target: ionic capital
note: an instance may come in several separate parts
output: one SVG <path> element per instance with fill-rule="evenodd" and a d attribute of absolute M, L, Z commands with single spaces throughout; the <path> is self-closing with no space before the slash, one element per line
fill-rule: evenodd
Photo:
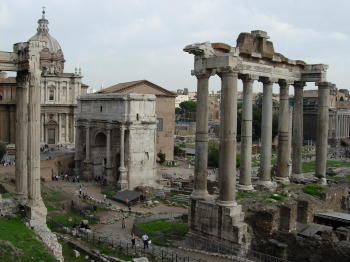
<path fill-rule="evenodd" d="M 211 78 L 209 77 L 215 75 L 215 70 L 204 70 L 202 71 L 192 71 L 191 74 L 196 76 L 197 79 L 206 79 Z"/>
<path fill-rule="evenodd" d="M 294 85 L 293 83 L 294 88 L 298 88 L 303 89 L 305 87 L 306 83 L 305 81 L 294 81 Z"/>
<path fill-rule="evenodd" d="M 294 83 L 294 81 L 292 80 L 286 79 L 288 80 L 284 79 L 280 79 L 278 82 L 278 83 L 281 89 L 282 88 L 286 88 L 290 86 L 290 85 Z"/>
<path fill-rule="evenodd" d="M 335 84 L 334 84 L 330 82 L 317 82 L 316 84 L 318 87 L 318 89 L 332 89 L 330 88 L 335 87 Z"/>
<path fill-rule="evenodd" d="M 279 79 L 274 77 L 260 77 L 259 80 L 261 82 L 264 84 L 268 84 L 266 85 L 277 83 Z"/>
<path fill-rule="evenodd" d="M 239 74 L 239 78 L 244 82 L 254 82 L 255 80 L 259 80 L 259 76 L 252 74 Z"/>

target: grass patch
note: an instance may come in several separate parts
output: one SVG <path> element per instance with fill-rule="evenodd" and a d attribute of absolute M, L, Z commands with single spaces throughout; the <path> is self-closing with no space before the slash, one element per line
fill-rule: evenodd
<path fill-rule="evenodd" d="M 60 242 L 62 246 L 62 251 L 64 259 L 65 262 L 86 262 L 85 256 L 86 254 L 79 251 L 80 253 L 80 255 L 77 259 L 75 256 L 73 250 L 74 250 L 74 246 L 70 243 L 65 242 L 61 241 Z"/>
<path fill-rule="evenodd" d="M 333 160 L 327 160 L 327 167 L 350 167 L 350 162 L 345 161 Z M 315 161 L 311 161 L 307 162 L 303 162 L 302 165 L 302 169 L 303 173 L 314 172 L 315 170 Z"/>
<path fill-rule="evenodd" d="M 59 210 L 55 207 L 50 205 L 46 205 L 47 210 L 50 211 L 54 211 Z"/>
<path fill-rule="evenodd" d="M 110 190 L 110 191 L 101 192 L 106 195 L 107 198 L 112 199 L 117 193 L 117 191 Z"/>
<path fill-rule="evenodd" d="M 97 223 L 97 221 L 96 220 L 89 217 L 85 217 L 85 216 L 69 211 L 67 214 L 57 213 L 49 213 L 48 216 L 50 219 L 59 224 L 63 226 L 70 227 L 70 228 L 74 226 L 72 225 L 76 225 L 79 224 L 81 220 L 88 220 L 90 225 L 93 225 Z M 50 227 L 53 231 L 57 231 L 57 228 L 49 223 Z"/>
<path fill-rule="evenodd" d="M 278 201 L 282 201 L 286 196 L 276 193 L 272 193 L 269 197 L 270 198 Z"/>
<path fill-rule="evenodd" d="M 6 217 L 0 219 L 0 239 L 6 241 L 10 242 L 23 253 L 17 257 L 17 256 L 7 252 L 0 252 L 0 261 L 5 261 L 12 262 L 10 261 L 23 262 L 35 261 L 42 262 L 55 262 L 57 261 L 45 248 L 43 243 L 37 240 L 37 237 L 34 232 L 27 228 L 22 222 L 20 215 L 15 217 Z M 1 245 L 0 250 L 3 250 L 3 245 Z"/>
<path fill-rule="evenodd" d="M 149 236 L 153 244 L 160 246 L 169 246 L 168 241 L 171 239 L 176 239 L 183 238 L 189 229 L 188 224 L 183 222 L 175 221 L 170 221 L 165 219 L 157 220 L 138 224 L 137 227 L 146 232 Z"/>
<path fill-rule="evenodd" d="M 258 196 L 258 192 L 254 192 L 254 191 L 252 192 L 238 192 L 237 195 L 236 199 L 239 200 L 239 199 L 250 198 L 257 198 Z"/>
<path fill-rule="evenodd" d="M 11 193 L 5 193 L 3 194 L 2 195 L 3 200 L 4 199 L 13 197 L 13 194 Z"/>
<path fill-rule="evenodd" d="M 143 223 L 139 224 L 138 225 L 139 228 L 144 230 L 148 232 L 160 232 L 164 234 L 171 235 L 183 235 L 187 233 L 189 228 L 188 227 L 187 223 L 172 221 L 171 221 L 164 219 L 159 219 L 161 220 L 157 220 Z"/>
<path fill-rule="evenodd" d="M 306 185 L 308 186 L 304 186 L 302 190 L 303 190 L 304 193 L 314 196 L 320 196 L 323 191 L 324 191 L 324 187 L 320 185 Z"/>

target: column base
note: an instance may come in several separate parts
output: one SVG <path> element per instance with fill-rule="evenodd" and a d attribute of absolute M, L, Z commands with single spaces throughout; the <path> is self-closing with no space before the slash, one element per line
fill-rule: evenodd
<path fill-rule="evenodd" d="M 46 223 L 47 210 L 42 200 L 41 199 L 36 201 L 32 200 L 31 199 L 25 207 L 26 220 L 28 221 L 30 227 L 34 227 L 41 226 Z"/>
<path fill-rule="evenodd" d="M 237 202 L 235 201 L 227 201 L 217 200 L 216 202 L 218 206 L 225 207 L 233 207 L 237 206 Z"/>
<path fill-rule="evenodd" d="M 191 199 L 196 200 L 211 200 L 214 198 L 210 195 L 209 194 L 207 190 L 198 190 L 194 189 L 191 194 L 191 196 L 190 194 Z"/>
<path fill-rule="evenodd" d="M 238 190 L 241 191 L 253 191 L 254 189 L 254 187 L 250 184 L 251 185 L 238 184 L 237 187 Z"/>
<path fill-rule="evenodd" d="M 269 190 L 272 190 L 276 188 L 277 186 L 278 185 L 274 182 L 270 181 L 258 181 L 258 185 L 261 187 L 265 188 Z"/>
<path fill-rule="evenodd" d="M 125 178 L 127 173 L 127 169 L 124 167 L 119 167 L 119 170 L 120 174 L 119 179 L 117 183 L 117 186 L 118 190 L 125 190 L 129 188 L 129 184 L 127 180 Z"/>
<path fill-rule="evenodd" d="M 290 180 L 289 177 L 277 177 L 275 178 L 277 183 L 285 185 L 289 185 L 290 184 Z"/>
<path fill-rule="evenodd" d="M 327 185 L 327 179 L 325 178 L 318 178 L 317 183 L 321 185 Z"/>
<path fill-rule="evenodd" d="M 19 204 L 24 205 L 26 204 L 28 200 L 27 193 L 16 193 L 14 197 L 15 200 L 19 202 Z"/>

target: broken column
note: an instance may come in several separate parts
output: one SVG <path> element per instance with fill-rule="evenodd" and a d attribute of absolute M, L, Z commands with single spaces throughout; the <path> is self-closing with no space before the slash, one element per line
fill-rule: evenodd
<path fill-rule="evenodd" d="M 253 112 L 252 101 L 252 89 L 254 80 L 258 80 L 258 76 L 248 75 L 242 75 L 243 87 L 243 105 L 242 110 L 241 133 L 241 144 L 240 167 L 240 175 L 239 180 L 238 189 L 244 191 L 249 191 L 253 189 L 251 178 L 251 169 L 252 147 L 252 125 L 253 117 L 252 110 Z"/>
<path fill-rule="evenodd" d="M 303 140 L 303 89 L 305 85 L 305 82 L 297 81 L 294 84 L 294 98 L 293 115 L 292 138 L 292 178 L 298 179 L 303 177 L 302 172 L 302 162 Z"/>
<path fill-rule="evenodd" d="M 199 200 L 200 199 L 205 200 L 210 198 L 207 189 L 207 177 L 208 155 L 208 86 L 209 78 L 212 72 L 208 72 L 201 74 L 196 74 L 197 80 L 197 93 L 196 126 L 195 150 L 196 154 L 195 162 L 194 181 L 194 188 L 190 198 Z"/>
<path fill-rule="evenodd" d="M 40 109 L 41 105 L 40 88 L 41 71 L 40 68 L 40 56 L 39 52 L 42 48 L 42 42 L 29 42 L 29 61 L 28 79 L 29 83 L 28 102 L 28 159 L 27 163 L 28 173 L 28 202 L 26 209 L 27 218 L 31 226 L 34 227 L 39 225 L 41 226 L 46 223 L 47 210 L 41 198 L 40 179 Z"/>
<path fill-rule="evenodd" d="M 317 131 L 316 142 L 316 170 L 315 175 L 318 179 L 318 183 L 323 185 L 327 185 L 326 174 L 327 151 L 328 143 L 329 116 L 329 97 L 330 87 L 333 85 L 329 82 L 318 82 L 318 107 L 317 124 L 317 128 L 316 133 Z"/>
<path fill-rule="evenodd" d="M 289 152 L 289 93 L 289 87 L 290 83 L 284 80 L 280 81 L 279 80 L 280 90 L 279 113 L 279 120 L 278 131 L 278 149 L 277 168 L 276 181 L 282 184 L 289 184 L 289 174 L 288 170 Z"/>
<path fill-rule="evenodd" d="M 274 186 L 271 180 L 271 164 L 272 142 L 272 105 L 273 107 L 272 98 L 272 89 L 273 83 L 277 83 L 277 79 L 271 78 L 262 78 L 263 86 L 263 90 L 262 113 L 261 136 L 262 141 L 261 152 L 260 177 L 259 184 L 265 187 L 270 188 Z"/>

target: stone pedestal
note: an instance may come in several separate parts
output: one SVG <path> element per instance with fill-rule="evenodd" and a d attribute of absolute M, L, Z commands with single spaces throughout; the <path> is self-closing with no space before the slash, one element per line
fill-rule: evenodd
<path fill-rule="evenodd" d="M 35 227 L 40 226 L 47 223 L 46 222 L 47 210 L 44 204 L 41 199 L 41 201 L 30 201 L 25 207 L 26 220 L 27 220 L 30 226 L 31 227 Z"/>
<path fill-rule="evenodd" d="M 240 245 L 243 250 L 247 249 L 250 245 L 250 237 L 247 231 L 247 225 L 244 221 L 244 214 L 240 205 L 228 206 L 223 206 L 219 205 L 214 201 L 191 200 L 190 212 L 189 217 L 191 234 L 198 235 L 206 238 L 210 241 L 218 241 L 224 244 L 233 244 Z"/>
<path fill-rule="evenodd" d="M 119 172 L 120 174 L 119 179 L 117 183 L 117 186 L 118 190 L 124 190 L 128 189 L 128 182 L 126 178 L 127 173 L 127 169 L 125 167 L 121 167 L 119 168 Z"/>

